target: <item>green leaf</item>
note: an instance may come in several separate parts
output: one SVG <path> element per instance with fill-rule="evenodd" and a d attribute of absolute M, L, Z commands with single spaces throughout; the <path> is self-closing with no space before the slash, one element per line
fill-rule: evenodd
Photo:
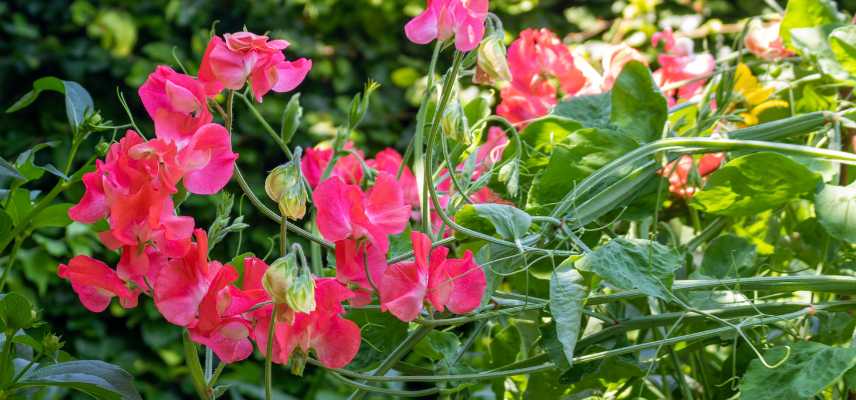
<path fill-rule="evenodd" d="M 553 109 L 552 114 L 577 121 L 587 128 L 592 128 L 615 129 L 610 120 L 612 101 L 610 93 L 601 93 L 603 94 L 580 96 L 574 96 L 567 100 L 561 102 Z"/>
<path fill-rule="evenodd" d="M 550 310 L 556 325 L 556 336 L 562 346 L 562 350 L 569 366 L 573 364 L 573 359 L 576 343 L 581 331 L 581 319 L 585 301 L 589 291 L 589 287 L 585 283 L 581 274 L 573 268 L 573 260 L 568 262 L 563 262 L 553 274 L 550 283 Z"/>
<path fill-rule="evenodd" d="M 20 173 L 16 168 L 16 167 L 0 156 L 0 177 L 9 177 L 15 179 L 24 179 Z"/>
<path fill-rule="evenodd" d="M 559 143 L 554 146 L 547 165 L 541 173 L 535 178 L 529 191 L 527 203 L 527 209 L 536 214 L 547 214 L 552 210 L 552 206 L 558 202 L 581 181 L 595 171 L 609 162 L 638 147 L 637 142 L 623 134 L 617 132 L 599 129 L 579 129 L 569 134 Z"/>
<path fill-rule="evenodd" d="M 28 106 L 34 102 L 43 91 L 51 91 L 64 94 L 65 98 L 66 111 L 69 123 L 72 127 L 77 128 L 81 126 L 85 119 L 87 112 L 93 111 L 94 107 L 92 99 L 88 92 L 81 86 L 75 82 L 61 80 L 55 77 L 44 77 L 37 80 L 33 83 L 33 90 L 27 93 L 6 110 L 6 113 L 10 113 L 15 112 Z"/>
<path fill-rule="evenodd" d="M 20 329 L 26 329 L 32 327 L 34 320 L 34 312 L 33 307 L 29 300 L 23 296 L 13 292 L 4 294 L 0 298 L 0 315 L 5 325 L 6 330 L 16 331 Z"/>
<path fill-rule="evenodd" d="M 18 226 L 25 222 L 24 219 L 32 208 L 32 205 L 30 199 L 30 191 L 19 188 L 12 191 L 7 195 L 10 197 L 7 205 L 5 211 L 11 219 L 15 227 Z"/>
<path fill-rule="evenodd" d="M 762 400 L 789 400 L 810 399 L 843 376 L 846 371 L 856 366 L 856 348 L 837 348 L 813 342 L 795 342 L 790 345 L 790 354 L 784 364 L 774 368 L 768 368 L 756 359 L 751 362 L 740 384 L 741 399 Z M 787 354 L 785 347 L 776 347 L 765 352 L 764 356 L 768 363 L 775 363 L 783 359 Z"/>
<path fill-rule="evenodd" d="M 439 372 L 448 372 L 454 367 L 458 352 L 461 346 L 460 340 L 454 333 L 434 330 L 430 333 L 414 347 L 415 353 L 423 356 L 433 361 L 439 361 L 440 363 L 436 369 Z"/>
<path fill-rule="evenodd" d="M 812 61 L 816 64 L 820 71 L 837 79 L 842 80 L 846 79 L 848 75 L 846 70 L 839 64 L 827 38 L 834 29 L 840 25 L 835 24 L 815 27 L 799 28 L 791 30 L 793 45 L 800 55 Z"/>
<path fill-rule="evenodd" d="M 476 213 L 492 223 L 497 233 L 502 237 L 509 240 L 514 240 L 522 238 L 528 231 L 532 221 L 531 216 L 525 212 L 511 205 L 486 203 L 472 205 Z"/>
<path fill-rule="evenodd" d="M 611 108 L 610 121 L 622 131 L 628 134 L 642 144 L 661 138 L 663 129 L 668 113 L 667 101 L 655 83 L 648 67 L 637 61 L 631 61 L 625 65 L 618 77 L 611 92 Z"/>
<path fill-rule="evenodd" d="M 786 7 L 785 14 L 780 26 L 780 35 L 785 45 L 793 49 L 791 45 L 791 31 L 796 28 L 815 27 L 831 23 L 843 22 L 843 16 L 838 12 L 834 1 L 828 0 L 789 0 Z"/>
<path fill-rule="evenodd" d="M 141 399 L 140 395 L 134 386 L 132 376 L 121 368 L 101 361 L 89 360 L 63 362 L 41 367 L 27 374 L 12 387 L 19 389 L 46 386 L 63 387 L 80 391 L 99 399 L 109 399 L 132 400 Z"/>
<path fill-rule="evenodd" d="M 303 113 L 303 109 L 300 103 L 300 94 L 296 92 L 289 100 L 286 107 L 283 112 L 281 123 L 280 136 L 282 140 L 286 145 L 289 144 L 301 123 Z"/>
<path fill-rule="evenodd" d="M 852 243 L 856 243 L 856 187 L 852 186 L 845 187 L 832 185 L 826 185 L 815 195 L 815 209 L 819 222 L 831 236 Z"/>
<path fill-rule="evenodd" d="M 656 242 L 638 239 L 627 239 L 618 237 L 588 254 L 576 262 L 577 269 L 592 272 L 596 274 L 607 282 L 621 289 L 637 289 L 646 294 L 666 300 L 670 299 L 669 293 L 674 277 L 674 272 L 682 265 L 682 257 L 670 248 Z"/>
<path fill-rule="evenodd" d="M 388 313 L 383 313 L 376 309 L 351 309 L 346 317 L 360 326 L 362 342 L 359 351 L 348 367 L 357 370 L 368 370 L 377 366 L 407 335 L 407 325 Z"/>
<path fill-rule="evenodd" d="M 694 196 L 691 205 L 708 213 L 730 216 L 749 216 L 767 210 L 779 207 L 791 200 L 796 199 L 815 190 L 819 177 L 803 165 L 783 155 L 769 152 L 759 152 L 736 158 L 732 160 L 711 175 L 703 189 Z"/>
<path fill-rule="evenodd" d="M 64 227 L 70 224 L 71 220 L 68 215 L 68 209 L 75 205 L 71 203 L 58 203 L 47 207 L 34 217 L 31 223 L 32 228 L 51 227 Z"/>
<path fill-rule="evenodd" d="M 730 277 L 745 276 L 748 269 L 751 273 L 751 267 L 753 267 L 756 254 L 756 250 L 755 245 L 748 240 L 731 234 L 725 234 L 712 240 L 705 251 L 699 272 L 705 276 L 720 279 Z"/>
<path fill-rule="evenodd" d="M 852 77 L 856 77 L 856 25 L 847 25 L 833 30 L 828 37 L 829 41 L 829 45 L 834 56 L 843 69 L 847 71 Z"/>

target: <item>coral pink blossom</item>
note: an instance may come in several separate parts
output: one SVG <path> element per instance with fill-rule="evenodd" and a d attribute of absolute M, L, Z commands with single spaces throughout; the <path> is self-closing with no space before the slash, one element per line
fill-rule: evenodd
<path fill-rule="evenodd" d="M 408 39 L 417 44 L 427 44 L 434 40 L 439 40 L 443 41 L 455 36 L 455 46 L 460 51 L 469 51 L 475 49 L 481 41 L 485 32 L 485 21 L 488 11 L 488 0 L 427 0 L 426 9 L 420 14 L 409 21 L 405 26 L 405 32 Z"/>
<path fill-rule="evenodd" d="M 394 176 L 384 172 L 378 172 L 374 186 L 364 194 L 359 186 L 345 183 L 338 177 L 327 179 L 316 187 L 313 193 L 313 201 L 317 209 L 317 223 L 320 233 L 327 239 L 335 242 L 347 239 L 356 239 L 367 238 L 383 253 L 387 253 L 389 246 L 388 235 L 398 234 L 404 230 L 410 215 L 410 206 L 404 202 L 403 193 Z"/>
<path fill-rule="evenodd" d="M 156 134 L 159 138 L 167 138 L 175 140 L 192 134 L 203 125 L 212 121 L 212 116 L 208 109 L 203 85 L 196 78 L 176 72 L 169 67 L 161 65 L 148 77 L 146 81 L 139 89 L 138 93 L 147 112 L 154 122 Z"/>
<path fill-rule="evenodd" d="M 376 285 L 380 284 L 383 274 L 387 266 L 385 254 L 370 242 L 350 239 L 335 242 L 336 270 L 336 279 L 343 284 L 352 284 L 357 286 L 354 292 L 355 296 L 351 298 L 351 304 L 355 306 L 363 306 L 371 302 L 371 294 L 374 290 Z"/>
<path fill-rule="evenodd" d="M 326 169 L 333 156 L 333 148 L 307 148 L 301 160 L 301 170 L 309 185 L 313 189 L 319 184 Z M 357 155 L 353 154 L 349 154 L 338 158 L 329 177 L 339 177 L 345 182 L 351 184 L 359 184 L 363 177 L 363 172 L 361 162 Z M 353 149 L 353 144 L 349 142 L 344 146 L 346 150 Z M 357 150 L 357 153 L 361 159 L 363 154 Z"/>
<path fill-rule="evenodd" d="M 207 235 L 204 230 L 198 229 L 194 233 L 196 241 L 188 252 L 183 257 L 171 259 L 160 272 L 154 285 L 154 295 L 155 305 L 167 321 L 180 326 L 192 326 L 196 322 L 199 306 L 223 265 L 215 261 L 209 262 L 207 257 L 208 247 Z"/>
<path fill-rule="evenodd" d="M 70 280 L 73 290 L 77 293 L 82 304 L 89 310 L 93 312 L 101 312 L 105 310 L 113 297 L 118 297 L 122 306 L 126 308 L 131 308 L 137 305 L 139 289 L 130 289 L 117 275 L 115 271 L 102 262 L 84 255 L 80 255 L 71 259 L 68 265 L 60 264 L 58 268 L 59 277 Z"/>
<path fill-rule="evenodd" d="M 556 80 L 563 96 L 571 96 L 580 91 L 587 83 L 585 76 L 575 64 L 573 56 L 570 51 L 553 32 L 546 29 L 525 29 L 510 46 L 508 52 L 508 62 L 512 77 L 511 85 L 501 91 L 501 102 L 497 108 L 497 113 L 513 123 L 525 125 L 527 121 L 547 114 L 557 102 L 557 88 L 551 84 L 551 80 Z"/>
<path fill-rule="evenodd" d="M 286 60 L 282 51 L 290 44 L 284 40 L 270 40 L 267 36 L 254 34 L 249 31 L 223 35 L 223 39 L 216 36 L 212 37 L 205 51 L 199 71 L 199 78 L 204 84 L 208 95 L 214 95 L 220 92 L 223 88 L 235 90 L 241 89 L 249 79 L 255 99 L 261 103 L 263 96 L 271 90 L 278 92 L 288 92 L 297 87 L 305 78 L 312 66 L 311 60 L 303 58 L 293 61 Z"/>
<path fill-rule="evenodd" d="M 402 156 L 394 149 L 390 148 L 386 148 L 376 154 L 374 159 L 366 160 L 368 166 L 376 170 L 388 173 L 396 177 L 403 162 Z M 420 202 L 416 179 L 410 168 L 404 164 L 401 174 L 398 178 L 398 184 L 402 187 L 405 201 L 413 207 L 418 208 Z"/>
<path fill-rule="evenodd" d="M 684 37 L 675 38 L 671 28 L 664 31 L 656 33 L 652 36 L 652 45 L 656 46 L 659 42 L 663 42 L 665 53 L 658 56 L 660 68 L 652 74 L 656 83 L 662 88 L 677 83 L 682 83 L 679 88 L 667 90 L 665 94 L 671 106 L 679 100 L 688 100 L 700 92 L 704 85 L 707 77 L 715 68 L 715 59 L 708 53 L 698 54 L 694 53 L 692 40 Z"/>
<path fill-rule="evenodd" d="M 780 33 L 780 21 L 767 24 L 752 22 L 744 40 L 745 45 L 748 50 L 755 55 L 765 60 L 773 61 L 792 56 L 795 54 L 786 48 L 783 43 Z"/>
<path fill-rule="evenodd" d="M 689 182 L 690 174 L 696 166 L 696 162 L 692 156 L 685 155 L 666 165 L 660 172 L 661 175 L 668 178 L 669 182 L 669 190 L 676 196 L 682 198 L 690 198 L 697 192 L 698 188 L 696 185 Z M 698 176 L 704 181 L 704 178 L 718 169 L 725 157 L 725 153 L 709 153 L 702 155 L 698 162 L 697 169 Z"/>
<path fill-rule="evenodd" d="M 191 339 L 211 348 L 221 361 L 228 363 L 239 361 L 245 359 L 252 353 L 253 347 L 249 338 L 252 327 L 249 321 L 239 316 L 229 313 L 229 285 L 238 279 L 238 274 L 231 265 L 225 265 L 217 271 L 198 307 L 198 318 L 192 327 L 188 329 Z"/>
<path fill-rule="evenodd" d="M 237 154 L 232 152 L 231 141 L 228 131 L 222 126 L 218 124 L 206 124 L 199 128 L 185 145 L 179 144 L 179 150 L 177 162 L 183 173 L 184 185 L 190 193 L 208 195 L 218 193 L 231 179 Z"/>
<path fill-rule="evenodd" d="M 298 349 L 305 354 L 313 351 L 322 365 L 328 368 L 340 368 L 346 366 L 357 354 L 361 341 L 360 328 L 353 322 L 340 316 L 345 312 L 340 303 L 353 296 L 352 292 L 332 278 L 315 278 L 315 289 L 316 309 L 310 313 L 296 313 L 291 323 L 277 321 L 275 328 L 272 359 L 275 363 L 282 364 L 287 363 L 293 352 Z M 254 312 L 258 319 L 253 332 L 261 353 L 265 354 L 268 340 L 268 331 L 271 321 L 271 305 Z"/>
<path fill-rule="evenodd" d="M 431 241 L 427 236 L 419 232 L 413 232 L 411 236 L 414 252 L 414 261 L 395 264 L 389 267 L 384 275 L 380 290 L 381 294 L 381 309 L 391 313 L 403 321 L 412 321 L 417 318 L 427 300 L 435 309 L 442 312 L 448 309 L 451 313 L 460 314 L 471 312 L 479 306 L 486 287 L 486 280 L 483 270 L 473 260 L 471 251 L 467 250 L 463 259 L 447 259 L 449 250 L 445 247 L 431 248 Z"/>

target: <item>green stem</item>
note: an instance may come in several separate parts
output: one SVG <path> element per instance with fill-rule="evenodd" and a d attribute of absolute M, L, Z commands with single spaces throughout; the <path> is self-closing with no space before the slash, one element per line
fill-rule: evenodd
<path fill-rule="evenodd" d="M 424 155 L 424 132 L 428 109 L 434 89 L 434 77 L 436 73 L 436 67 L 440 52 L 442 48 L 442 41 L 436 41 L 428 71 L 426 91 L 417 114 L 417 123 L 414 135 L 413 151 L 414 153 L 414 173 L 416 178 L 420 199 L 420 207 L 421 217 L 423 221 L 428 221 L 428 229 L 425 233 L 430 235 L 430 211 L 427 207 L 427 203 L 426 188 L 424 187 L 425 175 L 430 172 L 426 169 Z"/>
<path fill-rule="evenodd" d="M 370 376 L 377 378 L 383 376 L 423 338 L 434 328 L 427 326 L 419 326 L 413 331 L 384 359 L 378 368 L 374 370 Z M 349 396 L 349 400 L 359 400 L 365 397 L 366 393 L 363 389 L 357 389 Z M 339 372 L 339 370 L 334 371 Z"/>
<path fill-rule="evenodd" d="M 282 140 L 279 135 L 267 122 L 261 114 L 244 94 L 236 94 L 240 98 L 241 98 L 251 113 L 262 126 L 265 131 L 277 144 L 281 149 L 289 158 L 293 158 L 293 154 L 286 144 Z"/>
<path fill-rule="evenodd" d="M 272 357 L 274 336 L 277 314 L 277 304 L 274 304 L 272 308 L 272 312 L 268 330 L 265 359 L 265 400 L 272 400 Z"/>
<path fill-rule="evenodd" d="M 4 290 L 9 274 L 13 266 L 17 256 L 17 254 L 21 246 L 24 241 L 22 238 L 16 238 L 15 243 L 8 257 L 6 265 L 0 278 L 0 293 Z"/>
<path fill-rule="evenodd" d="M 7 366 L 12 366 L 12 358 L 11 360 L 12 352 L 13 338 L 15 333 L 14 330 L 7 329 L 4 333 L 4 343 L 3 347 L 2 354 L 0 354 L 0 368 L 0 377 L 6 376 Z"/>

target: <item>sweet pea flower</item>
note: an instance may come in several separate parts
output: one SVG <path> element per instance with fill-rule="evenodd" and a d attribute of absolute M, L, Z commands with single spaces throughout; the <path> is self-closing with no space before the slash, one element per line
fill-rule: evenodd
<path fill-rule="evenodd" d="M 753 20 L 750 24 L 749 30 L 744 39 L 744 43 L 747 49 L 753 54 L 760 58 L 770 61 L 775 61 L 795 55 L 795 53 L 786 48 L 780 35 L 780 21 L 775 21 L 770 23 L 764 24 L 757 20 Z"/>
<path fill-rule="evenodd" d="M 407 37 L 411 42 L 422 45 L 429 43 L 435 39 L 442 41 L 455 37 L 455 46 L 459 51 L 466 52 L 475 49 L 481 41 L 485 32 L 485 21 L 489 8 L 488 0 L 427 0 L 426 9 L 420 14 L 409 21 L 405 26 L 405 32 Z"/>
<path fill-rule="evenodd" d="M 677 197 L 687 199 L 692 197 L 699 189 L 697 185 L 690 182 L 690 176 L 694 168 L 703 182 L 706 176 L 712 173 L 718 169 L 725 157 L 725 153 L 709 153 L 701 156 L 697 164 L 694 158 L 689 155 L 685 155 L 674 161 L 668 164 L 660 171 L 660 175 L 668 178 L 670 192 Z"/>
<path fill-rule="evenodd" d="M 306 149 L 301 161 L 301 170 L 307 182 L 313 190 L 320 183 L 322 176 L 333 156 L 333 148 L 324 148 L 316 147 Z M 345 182 L 351 184 L 359 184 L 362 180 L 363 176 L 363 172 L 360 160 L 355 154 L 349 154 L 343 157 L 339 157 L 336 162 L 329 177 L 339 177 Z M 353 148 L 353 143 L 349 142 L 344 145 L 346 150 Z M 363 153 L 357 152 L 361 158 Z"/>
<path fill-rule="evenodd" d="M 354 290 L 354 295 L 350 300 L 351 305 L 359 307 L 371 303 L 371 294 L 375 291 L 375 286 L 380 284 L 383 274 L 387 267 L 385 253 L 370 242 L 363 240 L 346 239 L 335 242 L 336 274 L 336 279 L 343 284 L 356 286 Z"/>
<path fill-rule="evenodd" d="M 696 54 L 693 49 L 693 41 L 687 37 L 675 38 L 670 27 L 663 31 L 655 33 L 652 37 L 652 45 L 654 46 L 663 41 L 665 53 L 658 56 L 660 68 L 652 74 L 655 81 L 662 88 L 672 84 L 687 81 L 678 88 L 669 90 L 664 93 L 670 105 L 674 105 L 680 100 L 689 100 L 701 91 L 706 81 L 705 77 L 715 70 L 715 60 L 709 53 Z"/>
<path fill-rule="evenodd" d="M 486 287 L 486 280 L 483 269 L 473 261 L 472 252 L 468 249 L 462 259 L 447 258 L 449 250 L 442 246 L 432 249 L 430 239 L 421 232 L 412 232 L 411 236 L 414 252 L 414 261 L 398 263 L 391 266 L 385 271 L 380 289 L 382 311 L 388 311 L 401 320 L 407 322 L 415 320 L 423 308 L 425 301 L 429 302 L 435 310 L 442 312 L 447 309 L 454 314 L 463 314 L 471 312 L 479 306 Z"/>
<path fill-rule="evenodd" d="M 389 235 L 401 233 L 404 229 L 409 218 L 411 207 L 404 202 L 402 189 L 393 175 L 383 172 L 379 172 L 372 187 L 365 193 L 356 185 L 348 184 L 338 177 L 329 178 L 317 186 L 313 193 L 313 201 L 317 209 L 317 223 L 320 233 L 328 240 L 336 242 L 348 239 L 359 239 L 366 238 L 384 254 L 389 250 Z"/>
<path fill-rule="evenodd" d="M 159 138 L 165 138 L 175 140 L 191 135 L 204 125 L 212 121 L 212 116 L 208 109 L 204 87 L 196 78 L 176 72 L 168 66 L 161 65 L 151 74 L 139 89 L 138 93 L 147 112 L 154 122 L 156 134 Z"/>
<path fill-rule="evenodd" d="M 204 83 L 207 95 L 212 96 L 217 94 L 225 88 L 235 90 L 241 89 L 249 79 L 256 101 L 261 102 L 263 96 L 271 90 L 278 92 L 287 92 L 296 88 L 305 78 L 312 66 L 311 60 L 302 58 L 292 61 L 286 60 L 282 51 L 290 45 L 286 40 L 270 40 L 267 36 L 254 34 L 249 32 L 239 32 L 231 34 L 225 34 L 222 39 L 216 35 L 212 37 L 205 51 L 199 71 L 199 79 Z"/>
<path fill-rule="evenodd" d="M 136 306 L 140 292 L 138 288 L 130 289 L 115 271 L 102 262 L 85 255 L 78 255 L 70 260 L 68 264 L 60 264 L 58 268 L 58 276 L 70 281 L 73 289 L 79 298 L 84 307 L 93 312 L 101 312 L 105 310 L 113 297 L 118 297 L 123 308 L 132 308 Z"/>
<path fill-rule="evenodd" d="M 374 159 L 367 160 L 366 163 L 369 167 L 379 171 L 385 172 L 396 177 L 399 170 L 404 162 L 402 156 L 394 149 L 390 148 L 386 148 L 375 155 Z M 398 183 L 402 188 L 405 202 L 409 204 L 414 208 L 418 208 L 420 203 L 419 195 L 415 176 L 409 167 L 405 164 L 398 179 Z"/>
<path fill-rule="evenodd" d="M 353 297 L 352 292 L 332 278 L 315 278 L 315 289 L 316 309 L 309 313 L 295 313 L 293 322 L 287 323 L 278 319 L 275 326 L 271 358 L 273 362 L 286 365 L 295 350 L 299 349 L 304 357 L 311 351 L 315 353 L 321 364 L 328 368 L 342 368 L 352 361 L 358 352 L 361 340 L 360 329 L 354 322 L 341 317 L 344 312 L 341 302 Z M 253 312 L 257 318 L 254 331 L 254 337 L 262 354 L 266 355 L 269 329 L 271 321 L 272 306 L 267 306 Z"/>

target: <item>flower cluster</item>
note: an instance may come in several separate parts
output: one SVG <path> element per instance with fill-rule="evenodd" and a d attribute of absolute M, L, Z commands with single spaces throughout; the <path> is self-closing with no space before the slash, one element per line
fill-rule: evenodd
<path fill-rule="evenodd" d="M 113 297 L 118 297 L 121 305 L 127 308 L 136 306 L 140 294 L 151 295 L 157 308 L 167 321 L 187 329 L 192 339 L 211 348 L 223 362 L 235 362 L 252 354 L 252 340 L 267 341 L 258 335 L 260 325 L 270 320 L 271 307 L 252 309 L 270 297 L 261 287 L 261 276 L 267 267 L 260 259 L 246 259 L 242 288 L 234 286 L 239 276 L 235 267 L 208 260 L 208 239 L 204 230 L 196 229 L 193 217 L 176 215 L 174 198 L 181 186 L 189 193 L 207 195 L 219 192 L 229 182 L 238 155 L 232 151 L 230 134 L 224 126 L 215 123 L 208 104 L 225 89 L 238 90 L 248 84 L 258 102 L 269 91 L 285 92 L 294 89 L 305 77 L 311 67 L 310 60 L 287 61 L 282 51 L 289 43 L 245 31 L 212 38 L 202 60 L 198 77 L 189 76 L 159 65 L 139 89 L 139 96 L 155 127 L 155 137 L 148 140 L 130 129 L 121 140 L 111 145 L 105 159 L 97 161 L 95 171 L 85 174 L 83 180 L 86 191 L 80 202 L 69 210 L 70 219 L 90 224 L 106 218 L 109 228 L 98 235 L 108 248 L 120 251 L 121 256 L 116 269 L 83 254 L 58 267 L 58 276 L 69 280 L 84 306 L 95 313 L 105 310 Z M 331 317 L 341 313 L 326 296 L 318 310 L 296 315 L 289 327 L 292 336 L 307 335 L 307 342 L 298 343 L 301 350 L 322 353 L 316 344 L 317 338 L 348 324 Z M 334 298 L 346 298 L 347 289 L 324 284 L 322 292 L 341 293 Z M 323 320 L 326 331 L 314 325 L 316 320 Z M 280 353 L 277 360 L 287 360 L 288 354 Z M 283 348 L 294 349 L 296 345 L 284 344 Z"/>
<path fill-rule="evenodd" d="M 417 44 L 427 44 L 434 40 L 446 41 L 454 36 L 456 48 L 461 51 L 469 51 L 475 49 L 482 40 L 485 32 L 485 21 L 488 11 L 488 0 L 428 0 L 426 9 L 420 14 L 407 23 L 405 27 L 405 32 L 408 39 Z"/>
<path fill-rule="evenodd" d="M 665 30 L 652 35 L 652 45 L 656 46 L 661 43 L 665 52 L 658 56 L 659 69 L 653 72 L 655 82 L 663 89 L 670 106 L 675 104 L 681 100 L 689 100 L 701 91 L 705 84 L 707 78 L 713 71 L 715 67 L 715 61 L 712 55 L 705 53 L 698 54 L 694 52 L 694 44 L 690 38 L 682 37 L 676 38 L 671 28 Z M 672 88 L 672 84 L 679 87 Z"/>

